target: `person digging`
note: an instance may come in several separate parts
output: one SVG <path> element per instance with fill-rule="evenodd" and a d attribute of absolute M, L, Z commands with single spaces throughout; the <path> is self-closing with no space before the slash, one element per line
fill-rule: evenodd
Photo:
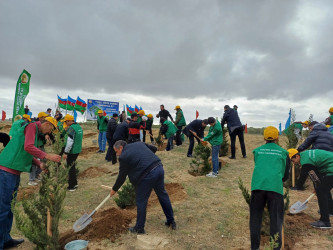
<path fill-rule="evenodd" d="M 319 171 L 320 175 L 318 176 L 320 179 L 319 183 L 314 183 L 315 190 L 317 195 L 319 208 L 320 218 L 319 220 L 310 224 L 314 228 L 326 229 L 330 229 L 331 227 L 329 216 L 333 216 L 333 202 L 331 192 L 332 187 L 333 189 L 333 152 L 328 151 L 319 149 L 309 150 L 301 152 L 295 149 L 288 149 L 289 157 L 293 163 L 300 163 L 304 169 L 311 169 L 315 168 Z"/>
<path fill-rule="evenodd" d="M 110 193 L 110 197 L 116 194 L 116 193 L 123 184 L 128 176 L 130 181 L 136 188 L 136 195 L 137 217 L 135 226 L 128 229 L 131 233 L 144 234 L 145 232 L 144 228 L 146 219 L 146 211 L 148 200 L 153 188 L 157 196 L 166 217 L 165 225 L 173 230 L 176 230 L 176 223 L 174 219 L 173 210 L 169 197 L 164 185 L 164 172 L 163 165 L 159 157 L 154 154 L 158 149 L 154 146 L 146 144 L 142 142 L 136 142 L 129 144 L 122 140 L 118 140 L 114 145 L 114 149 L 119 157 L 119 173 Z"/>

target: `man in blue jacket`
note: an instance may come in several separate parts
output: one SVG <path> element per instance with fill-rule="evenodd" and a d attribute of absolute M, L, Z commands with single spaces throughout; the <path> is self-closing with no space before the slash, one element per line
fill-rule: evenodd
<path fill-rule="evenodd" d="M 136 188 L 137 221 L 134 227 L 128 228 L 131 233 L 144 234 L 145 232 L 144 228 L 146 219 L 146 211 L 148 200 L 153 188 L 157 196 L 167 220 L 166 220 L 165 225 L 175 230 L 176 226 L 174 219 L 172 206 L 167 192 L 164 186 L 164 171 L 162 162 L 155 154 L 157 148 L 151 145 L 146 144 L 142 142 L 134 142 L 128 145 L 125 141 L 119 140 L 114 145 L 114 149 L 119 157 L 119 173 L 116 181 L 109 195 L 113 196 L 119 189 L 125 181 L 128 175 L 130 181 Z"/>
<path fill-rule="evenodd" d="M 246 158 L 246 150 L 244 140 L 244 128 L 239 118 L 237 110 L 231 109 L 229 105 L 225 105 L 224 108 L 224 114 L 222 119 L 221 122 L 222 130 L 223 128 L 225 123 L 227 123 L 231 144 L 231 154 L 230 159 L 235 159 L 235 146 L 236 136 L 238 136 L 240 142 L 243 158 Z"/>

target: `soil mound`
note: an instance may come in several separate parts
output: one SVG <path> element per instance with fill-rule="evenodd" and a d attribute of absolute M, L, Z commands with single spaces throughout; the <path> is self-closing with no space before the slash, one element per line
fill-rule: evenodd
<path fill-rule="evenodd" d="M 120 235 L 120 234 L 127 231 L 132 219 L 136 217 L 136 214 L 132 211 L 125 210 L 121 210 L 116 208 L 110 208 L 99 212 L 94 215 L 93 220 L 86 228 L 79 232 L 75 233 L 72 229 L 65 232 L 60 235 L 60 244 L 63 250 L 65 245 L 69 242 L 77 239 L 86 240 L 100 240 L 105 238 L 110 239 L 113 243 Z"/>
<path fill-rule="evenodd" d="M 83 157 L 88 155 L 92 153 L 96 153 L 99 149 L 99 147 L 88 147 L 86 148 L 82 148 L 82 150 L 80 154 L 79 155 L 79 156 L 83 156 Z"/>
<path fill-rule="evenodd" d="M 185 199 L 187 195 L 186 192 L 181 184 L 177 183 L 167 183 L 169 184 L 165 184 L 165 188 L 170 198 L 171 202 L 180 201 Z M 152 192 L 152 193 L 149 199 L 148 205 L 154 205 L 157 203 L 159 203 L 158 198 L 155 192 Z"/>
<path fill-rule="evenodd" d="M 22 201 L 20 200 L 28 199 L 35 193 L 39 190 L 39 186 L 26 186 L 28 187 L 19 188 L 18 192 L 17 193 L 17 201 Z"/>
<path fill-rule="evenodd" d="M 5 127 L 4 125 L 2 129 L 11 129 L 12 126 L 10 125 L 5 125 Z"/>
<path fill-rule="evenodd" d="M 108 174 L 113 172 L 109 169 L 100 167 L 89 167 L 89 168 L 85 170 L 79 174 L 79 178 L 82 179 L 89 178 L 93 178 L 101 176 L 105 174 Z"/>
<path fill-rule="evenodd" d="M 95 132 L 91 132 L 93 133 L 88 133 L 83 135 L 84 140 L 85 139 L 96 135 L 98 134 Z"/>

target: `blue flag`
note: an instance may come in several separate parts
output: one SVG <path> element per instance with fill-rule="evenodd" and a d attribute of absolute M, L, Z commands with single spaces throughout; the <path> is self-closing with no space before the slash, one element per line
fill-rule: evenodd
<path fill-rule="evenodd" d="M 290 108 L 289 115 L 289 116 L 287 120 L 285 125 L 285 129 L 286 129 L 290 126 L 291 120 L 291 110 Z"/>
<path fill-rule="evenodd" d="M 75 109 L 74 110 L 73 114 L 74 118 L 74 122 L 76 122 L 77 118 L 77 113 Z"/>
<path fill-rule="evenodd" d="M 279 135 L 283 134 L 282 133 L 282 127 L 280 122 L 279 127 Z"/>

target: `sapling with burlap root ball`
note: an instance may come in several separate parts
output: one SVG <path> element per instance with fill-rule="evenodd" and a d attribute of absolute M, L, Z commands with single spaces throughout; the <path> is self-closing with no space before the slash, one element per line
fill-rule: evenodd
<path fill-rule="evenodd" d="M 32 242 L 36 245 L 35 249 L 52 249 L 50 250 L 60 249 L 59 240 L 59 232 L 58 228 L 60 217 L 63 211 L 63 203 L 66 195 L 67 187 L 68 168 L 62 163 L 46 162 L 45 172 L 42 176 L 39 192 L 35 194 L 33 198 L 21 201 L 21 206 L 17 205 L 13 207 L 17 228 Z M 63 142 L 60 138 L 60 132 L 56 136 L 52 151 L 57 154 L 59 154 L 63 146 Z"/>

